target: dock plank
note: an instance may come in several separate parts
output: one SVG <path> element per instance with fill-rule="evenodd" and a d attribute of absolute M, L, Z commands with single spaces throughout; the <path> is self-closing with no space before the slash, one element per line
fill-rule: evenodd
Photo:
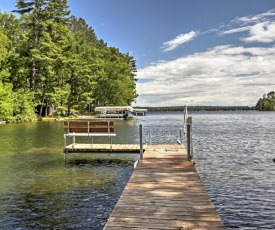
<path fill-rule="evenodd" d="M 203 184 L 192 162 L 187 160 L 186 153 L 186 149 L 181 145 L 148 145 L 144 154 L 143 160 L 139 161 L 136 168 L 131 177 L 104 228 L 104 230 L 129 229 L 156 229 L 160 230 L 175 229 L 225 229 L 223 224 L 203 185 Z"/>
<path fill-rule="evenodd" d="M 135 145 L 131 144 L 91 144 L 77 143 L 74 145 L 70 144 L 68 145 L 64 148 L 64 152 L 65 154 L 72 153 L 90 153 L 101 152 L 126 153 L 140 153 L 140 145 L 136 144 Z M 144 145 L 143 148 L 145 150 L 147 146 L 148 145 Z"/>

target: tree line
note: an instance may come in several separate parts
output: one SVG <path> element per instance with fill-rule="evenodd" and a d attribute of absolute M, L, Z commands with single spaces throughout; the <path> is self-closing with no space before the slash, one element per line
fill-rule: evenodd
<path fill-rule="evenodd" d="M 263 95 L 263 97 L 259 99 L 256 105 L 256 109 L 260 111 L 275 111 L 275 93 L 274 91 L 270 91 L 269 93 Z"/>
<path fill-rule="evenodd" d="M 102 39 L 98 39 L 93 29 L 81 18 L 77 18 L 70 14 L 67 0 L 16 0 L 14 13 L 4 13 L 0 11 L 0 120 L 5 120 L 9 122 L 18 121 L 28 121 L 36 119 L 35 108 L 39 108 L 37 114 L 41 116 L 43 107 L 53 105 L 57 108 L 56 113 L 60 114 L 65 109 L 69 115 L 73 110 L 83 114 L 91 104 L 95 106 L 130 105 L 138 95 L 136 91 L 136 60 L 128 53 L 121 53 L 118 48 L 108 46 Z M 16 12 L 21 17 L 16 17 Z"/>
<path fill-rule="evenodd" d="M 188 106 L 188 111 L 240 111 L 255 110 L 255 107 L 253 106 Z M 162 106 L 164 107 L 141 107 L 146 109 L 149 111 L 183 111 L 185 110 L 185 106 L 166 106 L 168 107 Z M 134 107 L 137 108 L 141 108 L 139 107 Z"/>

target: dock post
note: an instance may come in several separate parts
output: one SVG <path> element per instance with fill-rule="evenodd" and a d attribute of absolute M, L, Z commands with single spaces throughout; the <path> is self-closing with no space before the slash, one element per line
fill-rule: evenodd
<path fill-rule="evenodd" d="M 66 149 L 64 149 L 64 162 L 66 165 L 66 155 L 68 150 Z"/>
<path fill-rule="evenodd" d="M 182 133 L 182 129 L 180 127 L 180 143 L 183 144 Z"/>
<path fill-rule="evenodd" d="M 143 158 L 143 144 L 142 129 L 142 125 L 141 123 L 139 127 L 140 141 L 140 160 L 144 159 Z"/>
<path fill-rule="evenodd" d="M 149 143 L 151 146 L 152 141 L 151 143 L 151 128 L 149 131 Z"/>
<path fill-rule="evenodd" d="M 187 160 L 189 160 L 190 161 L 192 157 L 192 133 L 191 129 L 192 125 L 192 117 L 188 117 L 187 120 Z"/>

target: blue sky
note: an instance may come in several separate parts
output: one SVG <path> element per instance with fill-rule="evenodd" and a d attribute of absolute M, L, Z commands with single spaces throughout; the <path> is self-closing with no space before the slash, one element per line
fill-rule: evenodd
<path fill-rule="evenodd" d="M 118 47 L 121 52 L 130 52 L 136 60 L 138 69 L 137 76 L 137 89 L 139 96 L 133 106 L 203 105 L 255 105 L 258 99 L 264 94 L 275 90 L 275 0 L 150 0 L 68 0 L 72 15 L 84 18 L 89 25 L 94 29 L 98 38 L 102 39 L 110 46 Z M 3 13 L 14 9 L 14 0 L 1 0 L 0 8 Z"/>

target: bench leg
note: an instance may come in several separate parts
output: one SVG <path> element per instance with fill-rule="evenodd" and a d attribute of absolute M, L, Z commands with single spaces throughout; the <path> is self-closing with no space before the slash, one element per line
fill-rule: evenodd
<path fill-rule="evenodd" d="M 64 149 L 66 149 L 66 134 L 64 134 Z"/>
<path fill-rule="evenodd" d="M 64 149 L 64 162 L 66 165 L 66 156 L 68 152 L 68 150 L 66 149 Z"/>
<path fill-rule="evenodd" d="M 75 144 L 75 136 L 73 136 L 73 147 Z"/>

